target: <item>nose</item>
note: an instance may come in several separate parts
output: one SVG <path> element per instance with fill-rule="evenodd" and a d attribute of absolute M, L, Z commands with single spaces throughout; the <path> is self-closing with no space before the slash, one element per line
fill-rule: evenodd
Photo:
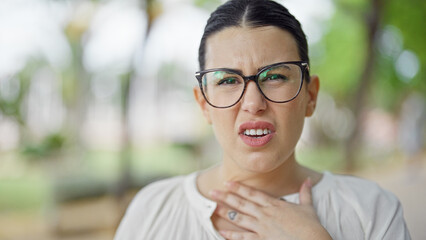
<path fill-rule="evenodd" d="M 241 100 L 242 102 L 241 109 L 248 112 L 252 114 L 258 114 L 266 110 L 266 106 L 267 106 L 266 100 L 258 88 L 255 82 L 253 81 L 248 81 L 247 84 L 243 98 Z"/>

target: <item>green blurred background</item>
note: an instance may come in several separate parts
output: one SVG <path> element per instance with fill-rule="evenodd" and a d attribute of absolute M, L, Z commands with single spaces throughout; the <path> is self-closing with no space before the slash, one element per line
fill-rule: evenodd
<path fill-rule="evenodd" d="M 221 160 L 220 149 L 192 96 L 192 88 L 196 83 L 194 73 L 198 68 L 197 57 L 199 41 L 208 15 L 223 1 L 211 0 L 0 0 L 0 239 L 111 239 L 127 204 L 138 189 L 157 179 L 188 173 L 208 167 Z M 290 0 L 282 2 L 301 22 L 310 44 L 311 72 L 320 76 L 321 88 L 318 106 L 314 116 L 307 121 L 297 152 L 298 161 L 317 170 L 352 174 L 374 180 L 397 195 L 401 200 L 413 239 L 426 239 L 422 224 L 426 219 L 426 209 L 420 200 L 426 198 L 425 138 L 426 106 L 426 2 L 422 0 Z"/>

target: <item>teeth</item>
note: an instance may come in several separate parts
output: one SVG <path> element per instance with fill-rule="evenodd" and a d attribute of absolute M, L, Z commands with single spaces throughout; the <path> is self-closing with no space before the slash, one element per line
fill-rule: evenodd
<path fill-rule="evenodd" d="M 244 131 L 244 135 L 251 136 L 259 136 L 266 135 L 271 133 L 271 130 L 267 129 L 247 129 Z"/>

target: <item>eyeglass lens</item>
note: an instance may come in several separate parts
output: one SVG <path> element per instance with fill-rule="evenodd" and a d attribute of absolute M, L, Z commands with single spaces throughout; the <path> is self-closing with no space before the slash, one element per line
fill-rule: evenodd
<path fill-rule="evenodd" d="M 302 72 L 300 67 L 296 64 L 281 64 L 263 70 L 257 74 L 257 82 L 260 89 L 264 96 L 270 100 L 276 102 L 283 102 L 288 101 L 295 97 L 297 94 L 301 85 L 302 77 Z M 204 74 L 202 80 L 202 89 L 207 101 L 211 104 L 218 107 L 226 107 L 235 104 L 241 97 L 245 88 L 245 83 L 243 77 L 236 73 L 225 71 L 214 71 Z"/>

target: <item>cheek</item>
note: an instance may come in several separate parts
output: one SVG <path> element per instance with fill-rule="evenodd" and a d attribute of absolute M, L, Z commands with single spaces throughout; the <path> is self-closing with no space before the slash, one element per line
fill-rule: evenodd
<path fill-rule="evenodd" d="M 304 124 L 305 112 L 304 105 L 302 101 L 292 101 L 281 107 L 278 111 L 281 113 L 276 115 L 279 116 L 279 126 L 281 130 L 280 132 L 281 136 L 284 140 L 284 144 L 287 144 L 292 147 L 296 145 L 300 137 Z"/>
<path fill-rule="evenodd" d="M 227 109 L 210 109 L 210 116 L 212 123 L 213 130 L 220 144 L 224 142 L 228 141 L 231 139 L 231 135 L 235 134 L 234 127 L 236 113 L 235 115 L 231 108 Z"/>
<path fill-rule="evenodd" d="M 292 101 L 287 103 L 289 105 L 288 106 L 291 110 L 290 114 L 294 125 L 299 125 L 294 122 L 296 121 L 302 124 L 303 127 L 303 123 L 306 113 L 308 98 L 308 94 L 305 88 L 303 88 L 300 93 L 297 97 L 297 98 Z"/>

